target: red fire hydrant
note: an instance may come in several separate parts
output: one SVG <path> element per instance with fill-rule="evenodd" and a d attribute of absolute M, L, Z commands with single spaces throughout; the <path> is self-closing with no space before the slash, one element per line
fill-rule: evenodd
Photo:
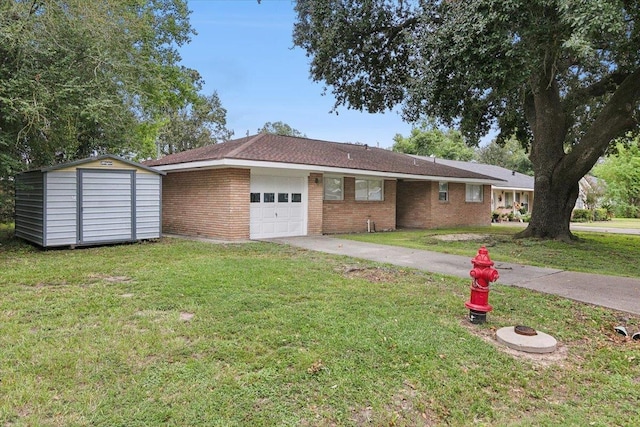
<path fill-rule="evenodd" d="M 471 292 L 470 301 L 466 302 L 465 306 L 470 309 L 469 316 L 470 323 L 479 324 L 486 322 L 486 314 L 492 310 L 492 306 L 488 304 L 489 286 L 490 282 L 494 282 L 499 278 L 499 274 L 497 270 L 493 268 L 494 262 L 492 262 L 489 256 L 488 250 L 483 246 L 478 251 L 476 257 L 470 261 L 474 266 L 470 272 L 470 275 L 473 279 L 471 286 Z"/>

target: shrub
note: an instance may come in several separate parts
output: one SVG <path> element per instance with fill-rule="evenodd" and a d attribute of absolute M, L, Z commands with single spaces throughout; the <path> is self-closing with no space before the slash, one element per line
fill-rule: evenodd
<path fill-rule="evenodd" d="M 593 220 L 596 221 L 607 221 L 611 219 L 611 216 L 607 209 L 603 208 L 598 208 L 594 210 L 593 215 Z"/>
<path fill-rule="evenodd" d="M 592 220 L 593 216 L 591 211 L 587 209 L 574 209 L 572 214 L 572 218 L 571 221 L 574 222 L 588 222 Z"/>

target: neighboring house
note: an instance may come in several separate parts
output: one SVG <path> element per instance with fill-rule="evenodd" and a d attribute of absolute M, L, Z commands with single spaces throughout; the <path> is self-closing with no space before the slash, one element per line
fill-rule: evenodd
<path fill-rule="evenodd" d="M 492 184 L 491 199 L 491 207 L 492 211 L 516 213 L 517 210 L 524 208 L 525 212 L 531 212 L 534 200 L 534 177 L 498 166 L 472 162 L 457 161 L 421 156 L 413 156 L 426 161 L 430 160 L 442 164 L 498 178 L 504 181 Z M 587 194 L 602 192 L 599 188 L 601 185 L 595 177 L 587 175 L 579 181 L 579 195 L 576 201 L 575 209 L 586 209 Z"/>
<path fill-rule="evenodd" d="M 269 134 L 260 134 L 174 154 L 144 163 L 168 174 L 163 177 L 163 232 L 168 233 L 226 239 L 255 239 L 277 237 L 388 230 L 399 228 L 427 228 L 489 224 L 491 209 L 491 185 L 499 181 L 489 176 L 365 145 L 338 143 Z"/>
<path fill-rule="evenodd" d="M 579 195 L 575 207 L 577 209 L 586 209 L 593 208 L 593 206 L 588 206 L 588 197 L 592 197 L 593 201 L 590 203 L 595 203 L 595 205 L 599 205 L 602 200 L 604 191 L 603 190 L 603 182 L 594 176 L 587 175 L 579 181 Z"/>
<path fill-rule="evenodd" d="M 457 161 L 419 156 L 415 156 L 421 159 L 434 161 L 434 162 L 498 178 L 504 181 L 492 184 L 491 197 L 491 211 L 512 212 L 515 214 L 517 210 L 524 208 L 526 212 L 531 212 L 534 200 L 534 177 L 514 171 L 498 166 L 472 162 Z"/>

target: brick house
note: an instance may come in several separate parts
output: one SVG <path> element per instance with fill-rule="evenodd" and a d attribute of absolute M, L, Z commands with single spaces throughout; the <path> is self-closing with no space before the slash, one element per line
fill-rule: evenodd
<path fill-rule="evenodd" d="M 164 233 L 227 239 L 256 239 L 276 237 L 389 230 L 400 228 L 430 228 L 475 225 L 489 225 L 491 214 L 491 184 L 501 180 L 484 175 L 366 145 L 339 143 L 269 134 L 260 134 L 174 154 L 144 163 L 166 173 L 162 185 L 162 220 Z"/>

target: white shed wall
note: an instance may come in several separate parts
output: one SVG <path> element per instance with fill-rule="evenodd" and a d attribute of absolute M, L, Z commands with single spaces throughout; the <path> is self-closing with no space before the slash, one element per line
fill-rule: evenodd
<path fill-rule="evenodd" d="M 34 171 L 21 174 L 16 177 L 15 208 L 15 235 L 26 240 L 43 245 L 44 231 L 44 216 L 45 218 L 43 203 L 44 197 L 43 174 L 39 171 Z"/>
<path fill-rule="evenodd" d="M 45 193 L 46 197 L 45 203 L 46 213 L 46 229 L 45 246 L 56 246 L 75 245 L 77 242 L 77 180 L 75 171 L 57 171 L 45 173 L 46 189 Z"/>
<path fill-rule="evenodd" d="M 136 176 L 136 235 L 137 239 L 147 239 L 160 238 L 161 234 L 161 175 L 138 173 Z"/>

